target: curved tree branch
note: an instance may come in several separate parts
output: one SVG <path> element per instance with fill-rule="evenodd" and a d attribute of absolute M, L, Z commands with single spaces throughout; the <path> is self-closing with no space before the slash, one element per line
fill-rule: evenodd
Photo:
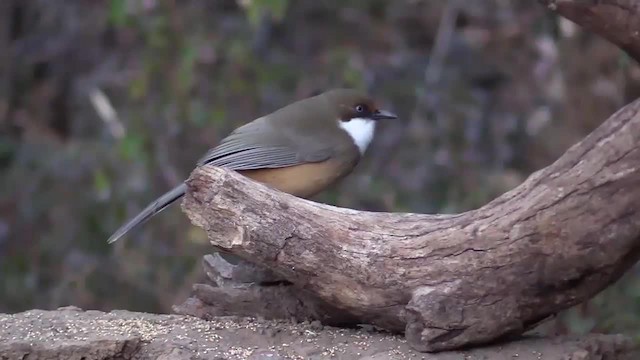
<path fill-rule="evenodd" d="M 636 61 L 640 62 L 640 1 L 636 0 L 537 0 L 549 9 L 587 29 L 592 31 L 618 46 Z"/>
<path fill-rule="evenodd" d="M 205 229 L 212 244 L 275 272 L 304 292 L 330 304 L 349 317 L 393 331 L 404 331 L 412 346 L 422 351 L 436 351 L 489 342 L 509 335 L 520 334 L 546 317 L 589 298 L 615 280 L 638 259 L 640 246 L 640 100 L 620 110 L 580 143 L 576 144 L 552 165 L 531 175 L 523 184 L 479 209 L 456 215 L 436 215 L 363 212 L 316 203 L 278 192 L 226 169 L 206 167 L 195 170 L 188 181 L 189 190 L 182 206 L 193 223 Z"/>

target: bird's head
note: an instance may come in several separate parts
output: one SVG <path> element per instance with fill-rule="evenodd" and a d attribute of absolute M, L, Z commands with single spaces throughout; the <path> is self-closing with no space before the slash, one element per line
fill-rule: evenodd
<path fill-rule="evenodd" d="M 325 92 L 321 96 L 325 98 L 335 115 L 335 120 L 338 126 L 349 134 L 363 154 L 373 137 L 376 123 L 381 120 L 393 119 L 397 119 L 396 115 L 389 111 L 379 108 L 373 98 L 362 92 L 350 89 L 336 89 Z"/>

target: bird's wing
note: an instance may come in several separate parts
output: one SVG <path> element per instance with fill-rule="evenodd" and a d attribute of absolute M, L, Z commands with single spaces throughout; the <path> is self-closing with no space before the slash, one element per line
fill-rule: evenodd
<path fill-rule="evenodd" d="M 266 168 L 279 168 L 314 162 L 321 162 L 333 157 L 333 148 L 330 144 L 331 140 L 309 142 L 308 138 L 314 133 L 304 134 L 297 133 L 298 136 L 292 136 L 291 132 L 283 131 L 278 131 L 261 118 L 243 126 L 235 130 L 216 147 L 208 151 L 198 162 L 198 166 L 209 164 L 216 166 L 225 167 L 235 170 L 246 170 Z M 143 223 L 153 216 L 184 195 L 187 188 L 186 184 L 182 183 L 150 204 L 134 218 L 126 223 L 109 238 L 108 242 L 112 243 L 136 226 Z M 317 143 L 324 144 L 319 146 L 313 147 Z"/>
<path fill-rule="evenodd" d="M 322 162 L 332 157 L 332 149 L 328 146 L 313 149 L 308 143 L 303 147 L 304 141 L 294 141 L 283 132 L 278 132 L 262 121 L 255 121 L 238 128 L 222 141 L 218 146 L 211 149 L 198 161 L 198 167 L 206 164 L 238 170 L 246 170 L 266 168 L 279 168 L 298 165 L 313 162 Z"/>

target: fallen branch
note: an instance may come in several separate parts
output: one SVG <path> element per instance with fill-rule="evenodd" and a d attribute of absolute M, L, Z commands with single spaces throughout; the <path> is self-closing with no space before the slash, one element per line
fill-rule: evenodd
<path fill-rule="evenodd" d="M 552 165 L 531 175 L 523 184 L 477 210 L 455 215 L 435 215 L 363 212 L 316 203 L 275 191 L 226 169 L 206 167 L 195 170 L 188 181 L 189 190 L 182 206 L 193 223 L 205 229 L 212 244 L 274 272 L 320 302 L 331 304 L 346 316 L 393 331 L 404 332 L 411 345 L 420 351 L 437 351 L 484 343 L 522 333 L 550 315 L 588 299 L 614 281 L 638 259 L 640 247 L 640 100 L 621 109 L 585 139 L 570 149 Z"/>

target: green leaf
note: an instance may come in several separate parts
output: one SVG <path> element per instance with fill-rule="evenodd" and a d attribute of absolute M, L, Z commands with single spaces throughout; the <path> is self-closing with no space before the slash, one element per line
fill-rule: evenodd
<path fill-rule="evenodd" d="M 131 97 L 135 100 L 139 100 L 143 98 L 147 95 L 148 89 L 148 77 L 146 72 L 143 72 L 137 77 L 132 80 L 129 87 L 129 93 Z"/>
<path fill-rule="evenodd" d="M 110 23 L 116 27 L 120 27 L 126 24 L 127 16 L 127 11 L 126 0 L 110 0 L 109 5 L 109 16 L 108 18 Z"/>
<path fill-rule="evenodd" d="M 143 152 L 144 142 L 142 137 L 129 133 L 121 140 L 118 149 L 120 154 L 124 159 L 128 160 L 132 160 L 139 159 Z"/>
<path fill-rule="evenodd" d="M 345 67 L 343 72 L 343 76 L 344 80 L 349 86 L 356 87 L 360 87 L 364 84 L 364 80 L 360 71 L 351 67 Z"/>
<path fill-rule="evenodd" d="M 195 100 L 190 102 L 190 106 L 189 113 L 191 114 L 189 118 L 192 123 L 199 127 L 205 126 L 208 122 L 208 114 L 207 110 L 201 101 Z"/>
<path fill-rule="evenodd" d="M 247 13 L 247 17 L 250 24 L 255 27 L 255 26 L 259 25 L 262 14 L 268 13 L 274 21 L 279 22 L 283 19 L 287 9 L 288 5 L 288 0 L 252 0 L 246 9 Z"/>
<path fill-rule="evenodd" d="M 279 22 L 284 18 L 288 5 L 288 0 L 262 0 L 266 2 L 268 7 L 271 12 L 273 19 Z"/>
<path fill-rule="evenodd" d="M 169 28 L 169 22 L 166 15 L 162 14 L 153 17 L 150 22 L 150 26 L 146 34 L 146 40 L 148 44 L 150 49 L 161 50 L 166 49 L 170 45 L 170 41 L 168 36 Z"/>
<path fill-rule="evenodd" d="M 225 109 L 220 105 L 211 111 L 211 113 L 210 117 L 212 122 L 217 125 L 223 125 L 228 119 L 227 120 L 227 115 Z"/>
<path fill-rule="evenodd" d="M 180 62 L 178 75 L 178 79 L 180 88 L 183 92 L 187 92 L 193 84 L 194 76 L 194 69 L 196 61 L 197 53 L 195 46 L 187 45 L 183 50 Z"/>
<path fill-rule="evenodd" d="M 110 182 L 103 169 L 97 169 L 94 174 L 94 186 L 97 192 L 104 192 L 109 190 L 110 186 Z"/>

